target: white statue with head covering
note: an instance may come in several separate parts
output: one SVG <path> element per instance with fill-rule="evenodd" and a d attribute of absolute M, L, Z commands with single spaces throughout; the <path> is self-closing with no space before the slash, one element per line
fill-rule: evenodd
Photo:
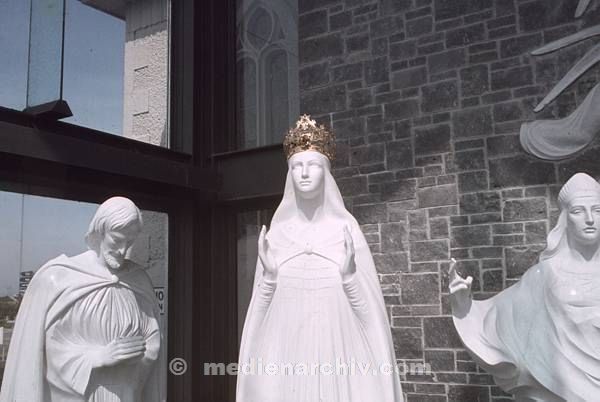
<path fill-rule="evenodd" d="M 561 212 L 557 224 L 548 236 L 546 250 L 541 254 L 539 263 L 529 269 L 517 284 L 486 300 L 473 302 L 470 293 L 472 277 L 465 279 L 457 274 L 453 263 L 450 270 L 450 294 L 455 326 L 463 342 L 476 362 L 493 376 L 497 384 L 506 391 L 514 394 L 517 401 L 575 402 L 596 401 L 600 395 L 600 184 L 587 174 L 577 173 L 566 182 L 558 196 Z"/>
<path fill-rule="evenodd" d="M 401 402 L 403 398 L 398 374 L 394 372 L 395 354 L 382 293 L 369 248 L 357 222 L 345 208 L 340 192 L 330 172 L 330 165 L 335 149 L 334 135 L 305 115 L 285 137 L 284 147 L 288 161 L 288 171 L 283 198 L 273 217 L 269 233 L 263 226 L 258 243 L 259 252 L 253 292 L 242 335 L 237 391 L 237 402 L 310 402 L 319 401 L 336 402 L 359 401 Z"/>
<path fill-rule="evenodd" d="M 38 270 L 31 281 L 22 301 L 17 317 L 7 360 L 0 398 L 1 402 L 163 402 L 158 363 L 161 344 L 158 307 L 151 282 L 143 268 L 126 258 L 132 245 L 142 229 L 142 215 L 134 203 L 124 197 L 112 197 L 99 207 L 90 225 L 86 240 L 90 250 L 73 257 L 62 255 L 50 261 Z"/>

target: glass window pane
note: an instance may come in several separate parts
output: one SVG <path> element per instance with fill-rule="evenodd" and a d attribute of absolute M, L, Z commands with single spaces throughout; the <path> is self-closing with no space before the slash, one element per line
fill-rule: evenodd
<path fill-rule="evenodd" d="M 2 377 L 15 319 L 21 299 L 36 271 L 48 261 L 62 254 L 72 257 L 88 250 L 84 238 L 91 220 L 98 207 L 94 204 L 5 192 L 0 192 L 0 252 L 3 257 L 0 261 L 0 380 Z M 144 267 L 151 279 L 154 293 L 160 309 L 159 321 L 162 326 L 163 338 L 162 353 L 166 354 L 168 328 L 167 315 L 168 286 L 167 281 L 168 265 L 168 214 L 151 211 L 142 211 L 144 226 L 143 230 L 132 247 L 129 258 Z M 166 387 L 166 365 L 161 368 L 160 379 Z"/>
<path fill-rule="evenodd" d="M 0 52 L 2 56 L 0 60 L 0 106 L 20 110 L 25 109 L 27 102 L 27 84 L 30 14 L 30 2 L 25 0 L 0 0 Z"/>
<path fill-rule="evenodd" d="M 243 82 L 243 86 L 239 88 L 238 98 L 239 128 L 241 135 L 239 137 L 242 142 L 240 148 L 248 148 L 256 145 L 257 139 L 257 99 L 256 84 L 257 86 L 256 75 L 257 70 L 255 62 L 246 56 L 238 62 L 238 66 L 239 82 Z"/>
<path fill-rule="evenodd" d="M 258 7 L 250 16 L 250 20 L 248 22 L 248 27 L 246 33 L 247 39 L 253 47 L 259 50 L 265 47 L 270 38 L 273 27 L 272 19 L 269 13 L 262 7 Z"/>
<path fill-rule="evenodd" d="M 64 121 L 114 134 L 123 134 L 123 101 L 125 21 L 86 5 L 77 0 L 67 0 L 67 11 L 65 23 L 65 35 L 64 96 L 74 115 Z"/>
<path fill-rule="evenodd" d="M 67 122 L 165 147 L 169 147 L 168 112 L 169 53 L 169 22 L 170 0 L 0 0 L 0 51 L 3 56 L 0 60 L 0 106 L 20 110 L 63 99 L 69 106 L 74 116 L 65 119 Z"/>
<path fill-rule="evenodd" d="M 31 0 L 31 10 L 29 42 L 29 62 L 27 107 L 48 103 L 61 98 L 61 81 L 63 30 L 64 6 L 64 0 Z"/>
<path fill-rule="evenodd" d="M 297 0 L 237 0 L 237 47 L 238 61 L 238 121 L 237 142 L 234 146 L 238 148 L 249 148 L 268 145 L 282 142 L 284 134 L 300 113 L 299 106 L 298 49 L 298 9 Z"/>
<path fill-rule="evenodd" d="M 287 56 L 286 52 L 282 50 L 276 50 L 271 53 L 267 59 L 266 68 L 266 74 L 267 78 L 266 83 L 266 99 L 268 106 L 266 114 L 267 124 L 267 143 L 275 143 L 281 140 L 281 135 L 287 131 L 290 118 L 289 113 L 288 69 Z"/>
<path fill-rule="evenodd" d="M 64 96 L 73 111 L 73 116 L 66 121 L 160 146 L 169 146 L 168 127 L 168 72 L 169 50 L 169 0 L 114 1 L 110 0 L 67 0 L 67 12 L 65 24 L 65 49 Z"/>

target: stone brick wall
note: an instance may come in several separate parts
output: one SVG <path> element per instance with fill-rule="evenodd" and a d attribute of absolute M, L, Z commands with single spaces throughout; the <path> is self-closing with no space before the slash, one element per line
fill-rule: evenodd
<path fill-rule="evenodd" d="M 479 370 L 462 347 L 449 316 L 447 268 L 450 256 L 459 260 L 458 271 L 474 277 L 473 287 L 476 298 L 487 298 L 517 281 L 524 271 L 534 263 L 558 214 L 555 196 L 560 185 L 577 170 L 600 176 L 600 167 L 595 158 L 600 147 L 596 144 L 577 158 L 558 163 L 545 162 L 523 153 L 518 135 L 521 122 L 542 117 L 562 117 L 571 112 L 598 80 L 596 70 L 585 75 L 540 115 L 534 115 L 532 108 L 594 42 L 589 41 L 541 58 L 528 55 L 532 49 L 600 21 L 600 6 L 593 1 L 590 9 L 580 21 L 573 18 L 577 0 L 299 0 L 301 112 L 311 113 L 317 120 L 332 126 L 338 136 L 340 152 L 334 172 L 347 204 L 360 223 L 374 253 L 390 315 L 398 359 L 408 362 L 428 362 L 435 373 L 431 376 L 407 375 L 402 378 L 408 402 L 508 401 L 513 399 L 494 386 L 490 376 Z"/>

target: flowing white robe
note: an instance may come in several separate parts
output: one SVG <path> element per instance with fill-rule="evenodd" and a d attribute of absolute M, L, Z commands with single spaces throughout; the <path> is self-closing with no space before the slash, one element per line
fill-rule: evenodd
<path fill-rule="evenodd" d="M 517 400 L 555 402 L 575 402 L 594 401 L 600 399 L 600 273 L 597 266 L 590 265 L 584 266 L 573 261 L 568 250 L 538 264 L 528 270 L 518 283 L 487 300 L 474 302 L 468 314 L 464 318 L 453 317 L 456 327 L 463 341 L 473 357 L 483 368 L 494 376 L 497 384 L 507 391 L 515 394 Z"/>
<path fill-rule="evenodd" d="M 324 175 L 323 202 L 320 221 L 311 223 L 314 232 L 310 235 L 302 235 L 296 227 L 298 206 L 291 174 L 288 170 L 283 198 L 273 217 L 267 239 L 279 269 L 277 283 L 270 283 L 263 278 L 263 266 L 257 262 L 253 294 L 245 321 L 240 348 L 240 369 L 237 380 L 236 402 L 403 402 L 403 397 L 398 372 L 394 371 L 396 360 L 388 317 L 379 281 L 370 250 L 357 222 L 346 208 L 325 156 L 319 154 L 323 159 Z M 349 230 L 355 249 L 356 272 L 348 283 L 342 283 L 340 268 L 345 256 L 344 227 Z M 297 370 L 287 374 L 281 365 L 290 365 Z M 270 376 L 268 364 L 274 364 L 277 372 Z M 310 365 L 320 365 L 315 375 L 311 375 Z M 252 369 L 252 361 L 256 370 L 244 373 L 245 366 Z M 360 369 L 370 369 L 364 374 Z M 262 369 L 257 363 L 260 358 Z"/>
<path fill-rule="evenodd" d="M 39 270 L 31 281 L 18 314 L 11 344 L 0 398 L 2 402 L 161 402 L 162 395 L 156 362 L 159 358 L 161 339 L 156 302 L 150 280 L 142 268 L 127 260 L 122 269 L 113 275 L 100 271 L 97 266 L 90 265 L 89 252 L 70 259 L 63 255 L 51 261 Z M 92 368 L 89 352 L 94 348 L 105 346 L 116 338 L 142 336 L 146 342 L 146 350 L 143 356 L 112 367 Z"/>
<path fill-rule="evenodd" d="M 341 281 L 340 268 L 345 256 L 343 227 L 339 226 L 334 235 L 321 233 L 309 242 L 299 243 L 286 236 L 269 236 L 269 245 L 279 267 L 277 282 L 272 283 L 263 279 L 255 290 L 252 312 L 245 325 L 245 331 L 254 333 L 248 343 L 241 363 L 254 372 L 241 376 L 243 394 L 238 387 L 238 401 L 251 402 L 345 402 L 392 401 L 394 374 L 384 370 L 392 369 L 390 360 L 384 361 L 376 353 L 380 345 L 373 345 L 374 340 L 370 333 L 380 325 L 375 306 L 370 305 L 359 275 L 355 275 L 346 282 Z M 276 368 L 274 372 L 266 371 L 269 364 Z M 366 267 L 358 265 L 357 271 Z"/>
<path fill-rule="evenodd" d="M 345 255 L 343 233 L 341 229 L 338 238 L 315 245 L 297 244 L 291 241 L 286 246 L 274 240 L 270 243 L 280 268 L 277 284 L 264 282 L 259 289 L 260 302 L 252 319 L 262 321 L 261 327 L 256 336 L 255 358 L 261 358 L 263 365 L 276 364 L 278 369 L 284 369 L 286 364 L 290 364 L 289 374 L 279 373 L 272 375 L 262 373 L 256 376 L 251 386 L 255 401 L 270 402 L 279 402 L 285 394 L 285 401 L 321 401 L 325 402 L 382 400 L 380 379 L 373 374 L 362 375 L 359 366 L 374 365 L 376 360 L 371 353 L 364 327 L 370 325 L 368 310 L 360 285 L 354 276 L 350 281 L 343 283 L 339 271 Z"/>

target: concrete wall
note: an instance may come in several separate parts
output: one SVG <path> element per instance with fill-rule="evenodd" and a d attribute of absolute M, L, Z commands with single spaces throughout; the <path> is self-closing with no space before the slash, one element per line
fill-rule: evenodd
<path fill-rule="evenodd" d="M 560 163 L 548 163 L 524 154 L 517 135 L 522 122 L 538 118 L 531 109 L 594 42 L 588 41 L 544 57 L 532 57 L 527 52 L 543 44 L 599 22 L 599 5 L 593 2 L 582 20 L 573 19 L 577 0 L 299 0 L 301 113 L 310 113 L 333 128 L 339 139 L 340 154 L 334 165 L 334 172 L 347 204 L 360 223 L 374 253 L 390 317 L 398 358 L 403 361 L 431 363 L 433 376 L 405 376 L 402 383 L 409 401 L 430 402 L 506 401 L 512 399 L 493 385 L 492 378 L 477 367 L 460 344 L 449 315 L 447 267 L 450 256 L 459 260 L 458 269 L 463 275 L 473 275 L 476 298 L 486 298 L 513 284 L 535 262 L 558 212 L 554 197 L 563 182 L 576 170 L 600 176 L 600 166 L 595 159 L 599 148 L 597 142 L 583 154 Z M 568 89 L 542 116 L 564 116 L 571 112 L 598 80 L 597 71 L 591 71 Z"/>
<path fill-rule="evenodd" d="M 168 106 L 168 71 L 169 49 L 168 12 L 168 1 L 160 0 L 141 1 L 127 2 L 125 19 L 126 23 L 126 32 L 124 78 L 124 103 L 123 136 L 160 146 L 168 146 L 168 128 L 167 124 Z"/>
<path fill-rule="evenodd" d="M 169 0 L 136 0 L 127 2 L 124 6 L 124 17 L 126 24 L 126 35 L 124 65 L 124 95 L 123 136 L 155 145 L 169 147 L 168 123 L 169 31 Z M 155 288 L 164 288 L 167 296 L 168 234 L 168 215 L 144 211 L 144 232 L 136 244 L 135 259 L 147 267 Z M 166 298 L 162 306 L 166 313 Z M 166 329 L 166 318 L 162 326 Z"/>

